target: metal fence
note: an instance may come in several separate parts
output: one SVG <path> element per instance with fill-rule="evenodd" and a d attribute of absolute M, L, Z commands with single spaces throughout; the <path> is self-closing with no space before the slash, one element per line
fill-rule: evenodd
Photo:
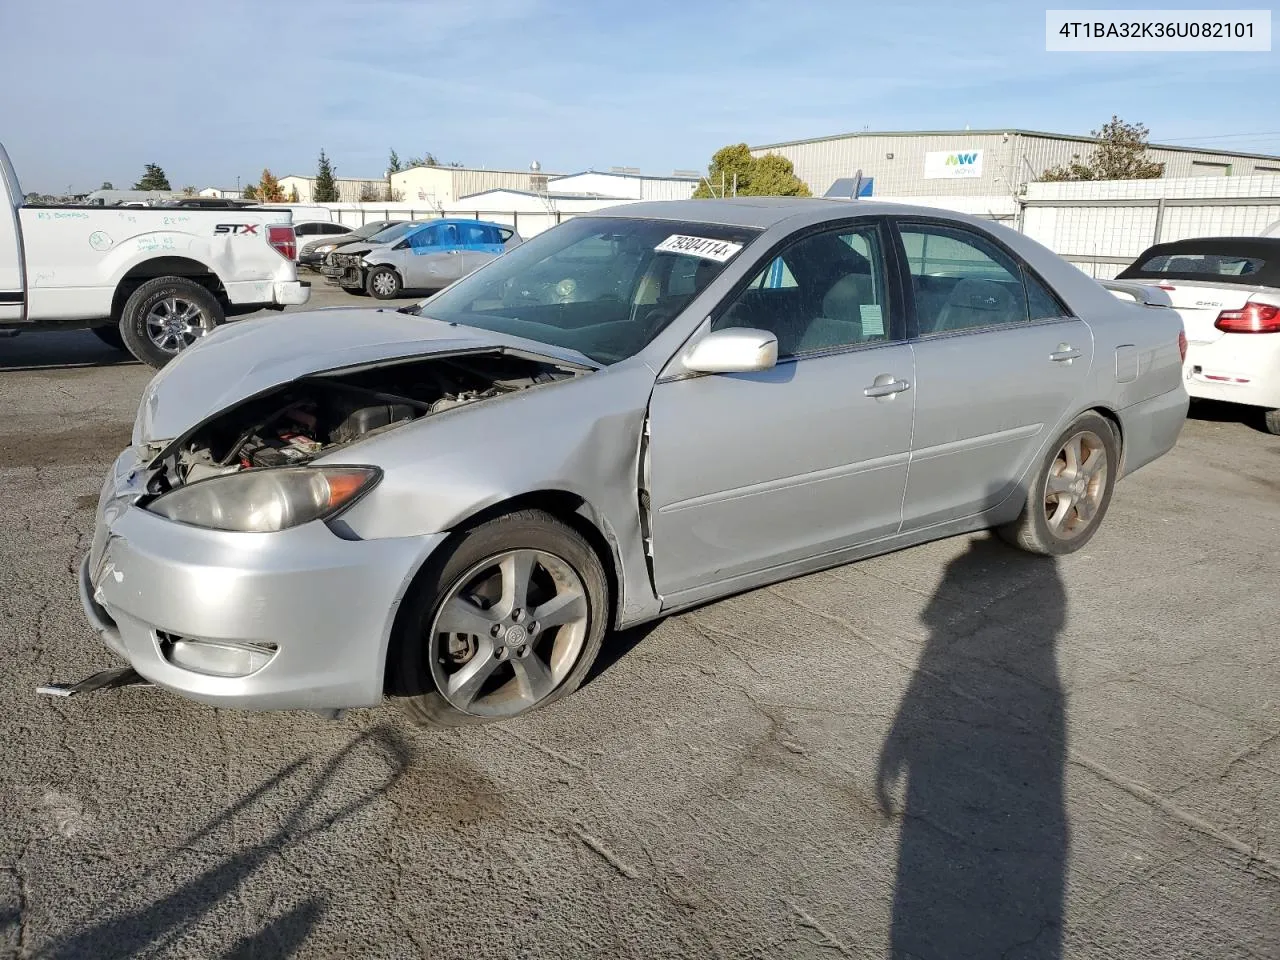
<path fill-rule="evenodd" d="M 1280 221 L 1280 196 L 1259 197 L 1181 198 L 1084 200 L 1024 200 L 1017 227 L 1097 279 L 1112 279 L 1152 244 L 1201 236 L 1258 236 Z"/>
<path fill-rule="evenodd" d="M 456 208 L 445 210 L 389 204 L 366 203 L 358 205 L 324 204 L 332 210 L 334 220 L 345 225 L 355 227 L 378 220 L 426 220 L 448 218 L 468 218 L 499 223 L 510 226 L 525 239 L 573 217 L 574 213 L 559 211 L 507 211 L 503 212 L 467 210 Z"/>

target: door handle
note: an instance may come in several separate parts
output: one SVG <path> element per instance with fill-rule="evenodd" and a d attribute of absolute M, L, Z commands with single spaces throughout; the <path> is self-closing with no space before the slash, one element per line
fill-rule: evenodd
<path fill-rule="evenodd" d="M 906 381 L 898 379 L 888 374 L 883 374 L 876 377 L 874 383 L 864 389 L 864 396 L 871 398 L 881 398 L 893 396 L 910 388 L 910 384 Z"/>
<path fill-rule="evenodd" d="M 1059 344 L 1057 350 L 1049 355 L 1049 359 L 1054 362 L 1069 362 L 1081 356 L 1081 352 L 1065 342 Z"/>

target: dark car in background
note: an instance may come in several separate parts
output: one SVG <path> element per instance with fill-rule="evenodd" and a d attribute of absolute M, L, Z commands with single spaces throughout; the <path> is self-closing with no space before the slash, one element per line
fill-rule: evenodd
<path fill-rule="evenodd" d="M 347 243 L 356 242 L 368 239 L 390 227 L 407 221 L 398 220 L 380 220 L 367 223 L 359 227 L 349 228 L 337 223 L 328 226 L 342 228 L 340 232 L 328 231 L 303 243 L 303 237 L 299 236 L 299 264 L 317 269 L 328 253 Z"/>

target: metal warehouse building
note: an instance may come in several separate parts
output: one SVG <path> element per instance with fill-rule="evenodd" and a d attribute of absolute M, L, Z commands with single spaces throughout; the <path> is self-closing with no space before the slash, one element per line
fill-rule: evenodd
<path fill-rule="evenodd" d="M 873 180 L 872 195 L 902 197 L 1018 196 L 1027 182 L 1036 180 L 1045 169 L 1069 162 L 1075 153 L 1087 158 L 1098 141 L 1091 138 L 1012 129 L 856 133 L 762 145 L 750 148 L 755 157 L 774 152 L 792 161 L 796 173 L 816 195 L 822 195 L 838 177 L 850 177 L 858 170 Z M 1280 173 L 1280 157 L 1238 153 L 1220 153 L 1198 148 L 1149 145 L 1147 158 L 1165 164 L 1164 177 L 1265 175 Z"/>

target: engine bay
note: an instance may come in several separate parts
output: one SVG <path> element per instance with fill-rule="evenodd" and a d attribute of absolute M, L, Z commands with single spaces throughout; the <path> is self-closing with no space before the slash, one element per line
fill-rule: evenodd
<path fill-rule="evenodd" d="M 511 394 L 534 386 L 571 378 L 581 370 L 498 351 L 397 362 L 301 378 L 237 405 L 204 422 L 174 447 L 163 463 L 159 487 L 168 488 L 245 470 L 301 465 L 348 444 L 457 407 Z"/>

